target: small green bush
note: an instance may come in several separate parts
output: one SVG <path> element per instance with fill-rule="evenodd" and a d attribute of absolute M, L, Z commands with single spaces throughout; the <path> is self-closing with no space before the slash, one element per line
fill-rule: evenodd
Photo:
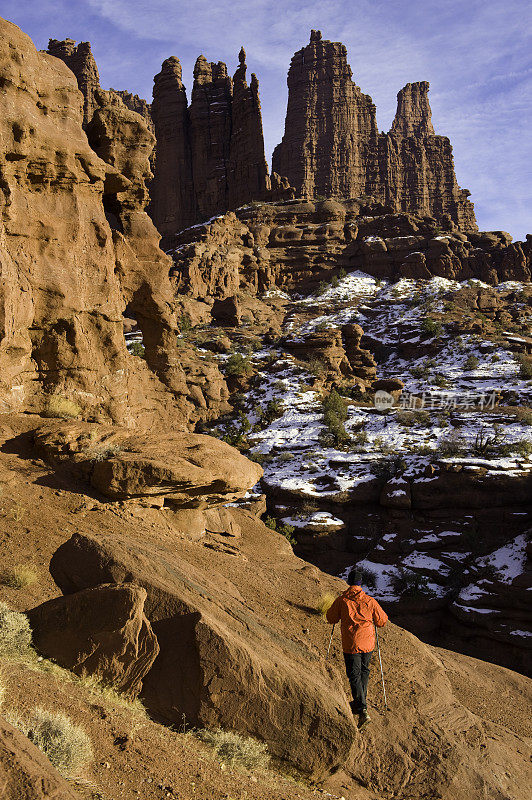
<path fill-rule="evenodd" d="M 262 417 L 265 421 L 269 423 L 282 416 L 284 412 L 284 408 L 281 402 L 277 400 L 269 400 L 262 415 Z"/>
<path fill-rule="evenodd" d="M 221 760 L 233 766 L 238 766 L 250 770 L 266 769 L 270 759 L 268 754 L 267 745 L 252 738 L 242 736 L 232 732 L 219 729 L 211 731 L 206 729 L 197 731 L 196 735 L 204 742 L 212 747 Z"/>
<path fill-rule="evenodd" d="M 465 442 L 462 436 L 454 430 L 453 433 L 440 439 L 436 448 L 436 452 L 445 457 L 452 457 L 461 454 L 465 448 Z"/>
<path fill-rule="evenodd" d="M 0 583 L 11 588 L 20 589 L 33 585 L 37 580 L 37 575 L 34 569 L 27 565 L 17 565 L 10 569 L 6 569 L 0 576 Z"/>
<path fill-rule="evenodd" d="M 28 619 L 25 614 L 10 610 L 5 603 L 0 602 L 0 654 L 17 658 L 24 658 L 30 656 L 33 652 L 31 648 L 32 634 Z"/>
<path fill-rule="evenodd" d="M 293 545 L 297 544 L 296 540 L 293 536 L 294 530 L 294 526 L 287 523 L 283 523 L 269 516 L 264 519 L 264 524 L 272 530 L 282 534 L 289 542 L 289 543 Z"/>
<path fill-rule="evenodd" d="M 123 448 L 119 445 L 115 443 L 102 443 L 102 444 L 93 448 L 88 451 L 88 455 L 91 460 L 97 462 L 101 462 L 118 455 L 123 452 Z"/>
<path fill-rule="evenodd" d="M 317 377 L 323 376 L 326 372 L 326 366 L 322 360 L 318 358 L 313 358 L 308 362 L 307 367 L 308 371 L 313 375 Z"/>
<path fill-rule="evenodd" d="M 294 459 L 294 454 L 288 451 L 285 451 L 279 454 L 279 460 L 281 463 L 285 463 L 290 461 Z"/>
<path fill-rule="evenodd" d="M 421 596 L 430 597 L 434 595 L 433 590 L 428 585 L 428 577 L 417 572 L 400 567 L 398 571 L 392 578 L 392 587 L 396 595 L 403 597 L 403 596 L 412 597 Z"/>
<path fill-rule="evenodd" d="M 470 370 L 475 370 L 479 367 L 480 362 L 479 358 L 473 355 L 471 355 L 465 360 L 464 365 L 465 369 Z"/>
<path fill-rule="evenodd" d="M 233 353 L 227 360 L 223 366 L 224 371 L 226 376 L 243 377 L 251 375 L 253 372 L 253 366 L 248 358 L 241 354 Z"/>
<path fill-rule="evenodd" d="M 181 333 L 186 333 L 190 332 L 193 328 L 192 322 L 189 314 L 185 313 L 179 316 L 177 323 L 179 329 Z"/>
<path fill-rule="evenodd" d="M 428 317 L 423 320 L 421 327 L 423 332 L 433 337 L 440 337 L 443 333 L 444 330 L 442 324 L 438 321 L 432 318 Z"/>
<path fill-rule="evenodd" d="M 134 342 L 131 346 L 130 353 L 135 356 L 142 358 L 145 356 L 145 349 L 144 345 L 140 342 Z"/>
<path fill-rule="evenodd" d="M 93 758 L 92 746 L 89 737 L 83 728 L 74 724 L 69 717 L 61 712 L 53 712 L 37 707 L 28 718 L 12 718 L 13 724 L 33 742 L 48 758 L 53 765 L 66 777 L 75 777 Z"/>
<path fill-rule="evenodd" d="M 517 359 L 520 369 L 520 376 L 525 379 L 529 379 L 532 378 L 532 357 L 525 354 L 518 354 Z"/>

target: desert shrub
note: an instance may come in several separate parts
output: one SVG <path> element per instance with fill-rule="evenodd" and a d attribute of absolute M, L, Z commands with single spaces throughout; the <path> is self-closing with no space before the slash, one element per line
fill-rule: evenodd
<path fill-rule="evenodd" d="M 279 454 L 279 460 L 281 463 L 285 463 L 290 461 L 294 459 L 294 454 L 288 451 L 285 451 Z"/>
<path fill-rule="evenodd" d="M 525 379 L 529 379 L 532 378 L 532 357 L 525 354 L 518 354 L 517 359 L 520 369 L 520 376 Z"/>
<path fill-rule="evenodd" d="M 382 478 L 388 480 L 404 471 L 407 466 L 405 460 L 400 456 L 395 456 L 394 458 L 383 460 L 373 461 L 370 466 L 370 470 L 375 477 Z"/>
<path fill-rule="evenodd" d="M 11 588 L 20 589 L 33 585 L 37 580 L 37 575 L 32 566 L 20 564 L 4 571 L 0 576 L 0 583 Z"/>
<path fill-rule="evenodd" d="M 441 438 L 437 445 L 436 452 L 445 457 L 449 457 L 456 456 L 463 452 L 465 448 L 465 442 L 462 436 L 454 430 L 450 435 Z"/>
<path fill-rule="evenodd" d="M 44 416 L 52 418 L 60 418 L 69 419 L 78 417 L 81 414 L 82 408 L 73 401 L 60 395 L 52 395 L 48 398 L 45 411 L 44 412 Z"/>
<path fill-rule="evenodd" d="M 508 445 L 501 426 L 495 425 L 491 435 L 484 429 L 479 430 L 476 435 L 474 444 L 472 449 L 475 455 L 481 456 L 498 455 L 503 455 L 508 453 Z"/>
<path fill-rule="evenodd" d="M 516 454 L 526 458 L 532 455 L 532 441 L 525 439 L 517 441 L 510 444 L 508 446 L 509 451 Z"/>
<path fill-rule="evenodd" d="M 99 462 L 109 459 L 121 453 L 123 449 L 119 444 L 113 443 L 102 443 L 102 444 L 89 450 L 88 454 L 91 460 Z"/>
<path fill-rule="evenodd" d="M 434 378 L 434 384 L 439 387 L 442 388 L 446 387 L 448 385 L 448 381 L 446 377 L 445 376 L 441 374 L 437 374 Z"/>
<path fill-rule="evenodd" d="M 320 332 L 322 332 L 328 329 L 329 325 L 326 321 L 322 321 L 315 326 L 314 330 Z"/>
<path fill-rule="evenodd" d="M 270 759 L 268 754 L 267 745 L 252 738 L 242 736 L 233 732 L 220 729 L 212 730 L 198 730 L 196 735 L 204 742 L 212 747 L 221 760 L 233 766 L 239 766 L 251 770 L 263 769 L 267 767 Z"/>
<path fill-rule="evenodd" d="M 262 416 L 265 421 L 269 423 L 282 416 L 284 412 L 283 406 L 281 402 L 277 400 L 270 400 L 267 404 Z"/>
<path fill-rule="evenodd" d="M 332 605 L 336 597 L 332 594 L 327 592 L 321 595 L 316 604 L 316 612 L 324 617 L 329 609 Z"/>
<path fill-rule="evenodd" d="M 465 369 L 469 370 L 473 370 L 477 369 L 480 363 L 479 358 L 473 355 L 471 355 L 465 360 L 464 365 Z"/>
<path fill-rule="evenodd" d="M 428 317 L 423 320 L 421 327 L 423 332 L 433 337 L 440 337 L 443 333 L 443 327 L 441 323 L 433 318 Z"/>
<path fill-rule="evenodd" d="M 223 366 L 224 371 L 226 376 L 242 377 L 251 375 L 253 371 L 253 367 L 249 359 L 243 355 L 238 353 L 233 353 L 227 360 Z"/>
<path fill-rule="evenodd" d="M 13 723 L 45 754 L 56 769 L 67 777 L 74 777 L 89 763 L 93 756 L 92 748 L 90 740 L 84 729 L 74 724 L 68 716 L 61 712 L 54 712 L 38 707 L 27 718 L 21 717 L 11 718 Z"/>
<path fill-rule="evenodd" d="M 294 531 L 294 527 L 288 523 L 284 523 L 271 517 L 272 516 L 267 516 L 264 520 L 264 524 L 272 530 L 282 534 L 289 542 L 289 543 L 293 545 L 297 544 L 296 540 L 293 536 Z"/>
<path fill-rule="evenodd" d="M 25 614 L 10 610 L 5 603 L 0 602 L 0 654 L 18 658 L 24 658 L 32 653 L 31 646 L 32 634 L 28 619 Z"/>
<path fill-rule="evenodd" d="M 356 446 L 361 446 L 368 443 L 368 433 L 364 430 L 358 430 L 351 436 L 351 443 Z"/>
<path fill-rule="evenodd" d="M 433 591 L 428 585 L 428 577 L 420 573 L 401 567 L 393 576 L 391 582 L 395 594 L 401 597 L 405 596 L 410 597 L 422 596 L 429 597 L 434 595 Z"/>
<path fill-rule="evenodd" d="M 361 572 L 361 585 L 371 589 L 376 589 L 376 575 L 374 571 L 368 567 L 357 565 L 357 569 Z"/>
<path fill-rule="evenodd" d="M 145 349 L 144 345 L 140 342 L 134 342 L 131 346 L 130 353 L 135 356 L 143 358 L 145 355 Z"/>
<path fill-rule="evenodd" d="M 345 269 L 344 268 L 340 268 L 337 274 L 337 276 L 340 280 L 346 277 L 347 275 L 347 273 Z"/>
<path fill-rule="evenodd" d="M 376 437 L 373 441 L 373 445 L 374 449 L 384 455 L 391 455 L 395 451 L 395 447 L 388 442 L 382 437 Z"/>
<path fill-rule="evenodd" d="M 491 358 L 492 362 L 496 362 L 495 363 L 500 361 L 500 356 L 498 353 L 494 353 Z"/>
<path fill-rule="evenodd" d="M 349 441 L 349 436 L 346 431 L 344 423 L 347 418 L 347 403 L 334 388 L 330 393 L 322 402 L 322 406 L 324 414 L 324 423 L 332 439 L 332 443 L 337 445 L 344 444 Z"/>
<path fill-rule="evenodd" d="M 313 358 L 308 362 L 307 367 L 308 371 L 313 375 L 317 377 L 323 376 L 326 371 L 326 367 L 324 363 L 321 359 L 317 358 Z"/>
<path fill-rule="evenodd" d="M 415 422 L 414 413 L 407 411 L 401 410 L 396 412 L 395 417 L 397 423 L 404 427 L 408 428 L 413 427 Z"/>
<path fill-rule="evenodd" d="M 181 333 L 186 333 L 190 332 L 193 328 L 192 322 L 189 314 L 185 313 L 179 316 L 177 323 L 179 329 Z"/>
<path fill-rule="evenodd" d="M 240 448 L 247 448 L 248 444 L 247 438 L 243 432 L 239 429 L 234 426 L 230 426 L 226 431 L 221 437 L 221 441 L 222 441 L 234 447 Z"/>

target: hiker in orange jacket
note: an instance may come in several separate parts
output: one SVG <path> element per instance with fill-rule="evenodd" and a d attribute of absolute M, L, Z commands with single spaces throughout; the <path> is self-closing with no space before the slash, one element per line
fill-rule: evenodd
<path fill-rule="evenodd" d="M 351 706 L 353 713 L 359 715 L 358 728 L 362 728 L 370 721 L 366 701 L 370 662 L 375 643 L 374 625 L 382 628 L 389 618 L 376 600 L 361 589 L 362 572 L 354 567 L 348 575 L 349 588 L 333 602 L 326 614 L 327 621 L 333 625 L 341 621 L 342 644 L 347 675 L 350 683 L 353 699 Z"/>

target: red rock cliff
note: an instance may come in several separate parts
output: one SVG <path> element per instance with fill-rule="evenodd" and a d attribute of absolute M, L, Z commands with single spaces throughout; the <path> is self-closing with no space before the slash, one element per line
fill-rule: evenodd
<path fill-rule="evenodd" d="M 288 75 L 289 94 L 284 137 L 273 153 L 273 170 L 285 174 L 298 193 L 306 197 L 328 196 L 353 197 L 368 194 L 390 206 L 392 211 L 405 211 L 439 217 L 446 214 L 463 229 L 476 230 L 476 222 L 468 191 L 459 188 L 455 175 L 451 144 L 446 137 L 436 136 L 432 125 L 427 82 L 408 84 L 399 92 L 397 113 L 389 134 L 379 134 L 376 127 L 375 108 L 369 96 L 363 94 L 352 80 L 345 47 L 341 44 L 322 40 L 320 31 L 312 31 L 310 43 L 294 55 Z"/>

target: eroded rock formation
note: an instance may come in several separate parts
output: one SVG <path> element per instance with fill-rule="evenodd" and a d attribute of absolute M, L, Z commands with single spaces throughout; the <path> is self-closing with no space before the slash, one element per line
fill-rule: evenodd
<path fill-rule="evenodd" d="M 239 53 L 239 65 L 232 80 L 223 62 L 211 63 L 202 55 L 196 61 L 190 106 L 188 106 L 179 60 L 174 57 L 167 59 L 155 79 L 152 112 L 157 140 L 157 151 L 154 180 L 150 190 L 152 200 L 150 211 L 160 233 L 167 237 L 190 225 L 254 200 L 272 199 L 292 195 L 287 181 L 276 174 L 270 177 L 265 157 L 260 103 L 257 77 L 253 75 L 249 86 L 246 79 L 245 51 Z"/>
<path fill-rule="evenodd" d="M 321 281 L 329 281 L 341 270 L 361 270 L 380 279 L 429 278 L 436 276 L 460 280 L 477 278 L 492 284 L 509 280 L 528 281 L 531 277 L 532 236 L 525 242 L 512 242 L 509 234 L 502 232 L 482 233 L 472 232 L 464 233 L 447 217 L 439 222 L 430 217 L 416 216 L 402 212 L 393 213 L 384 205 L 366 198 L 344 201 L 289 201 L 239 209 L 208 224 L 196 227 L 172 238 L 171 254 L 174 260 L 172 279 L 176 291 L 201 299 L 230 297 L 243 290 L 256 294 L 271 288 L 316 288 Z"/>
<path fill-rule="evenodd" d="M 211 554 L 203 566 L 194 562 L 194 552 L 182 549 L 174 540 L 166 543 L 113 535 L 96 537 L 75 535 L 55 553 L 50 568 L 55 581 L 66 594 L 102 583 L 132 580 L 148 592 L 145 610 L 160 644 L 160 656 L 144 679 L 142 698 L 147 707 L 170 722 L 182 722 L 183 714 L 191 725 L 229 728 L 264 740 L 272 754 L 314 776 L 324 775 L 347 759 L 355 734 L 351 715 L 340 685 L 332 681 L 326 666 L 304 640 L 294 641 L 273 629 L 262 604 L 257 604 L 248 560 L 258 558 L 249 551 L 232 561 L 230 578 L 215 570 Z M 267 529 L 250 515 L 233 509 L 233 516 L 253 539 L 260 553 L 270 553 L 262 568 L 278 582 L 286 579 L 287 559 L 293 558 L 288 544 L 279 536 L 270 536 Z"/>
<path fill-rule="evenodd" d="M 284 138 L 274 151 L 272 165 L 274 170 L 286 176 L 299 195 L 310 198 L 320 196 L 348 198 L 368 194 L 389 205 L 395 211 L 404 211 L 437 217 L 447 214 L 463 230 L 476 230 L 473 206 L 468 200 L 469 192 L 459 188 L 455 175 L 451 144 L 446 137 L 436 136 L 432 125 L 427 82 L 408 84 L 399 92 L 397 113 L 389 134 L 378 133 L 375 107 L 370 97 L 362 93 L 353 81 L 345 46 L 339 43 L 322 40 L 320 31 L 312 31 L 309 45 L 294 54 L 288 75 L 289 95 Z"/>
<path fill-rule="evenodd" d="M 149 671 L 159 652 L 159 646 L 150 624 L 144 614 L 145 590 L 129 583 L 119 586 L 115 584 L 99 586 L 64 597 L 55 598 L 40 605 L 28 612 L 35 647 L 42 655 L 81 676 L 92 675 L 104 685 L 112 686 L 117 690 L 133 698 L 139 693 L 144 675 Z"/>
<path fill-rule="evenodd" d="M 225 402 L 228 392 L 217 366 L 199 363 L 193 350 L 185 345 L 179 352 L 168 273 L 171 262 L 158 248 L 159 236 L 144 209 L 147 199 L 145 183 L 150 176 L 148 159 L 155 140 L 139 116 L 125 108 L 118 96 L 97 90 L 92 93 L 92 117 L 86 129 L 99 156 L 89 145 L 83 129 L 83 98 L 73 74 L 61 60 L 36 50 L 30 39 L 15 26 L 3 21 L 0 67 L 4 90 L 1 96 L 1 133 L 3 142 L 0 244 L 2 279 L 0 293 L 1 408 L 46 410 L 52 394 L 77 404 L 85 416 L 117 421 L 130 425 L 165 421 L 178 426 L 202 417 Z M 125 347 L 123 313 L 136 318 L 144 337 L 145 359 L 131 357 Z"/>
<path fill-rule="evenodd" d="M 68 38 L 64 40 L 49 39 L 48 53 L 64 61 L 77 78 L 78 86 L 84 97 L 83 110 L 83 125 L 87 125 L 98 105 L 95 95 L 100 88 L 100 80 L 97 65 L 91 50 L 90 42 L 81 42 L 77 45 L 75 40 Z"/>

